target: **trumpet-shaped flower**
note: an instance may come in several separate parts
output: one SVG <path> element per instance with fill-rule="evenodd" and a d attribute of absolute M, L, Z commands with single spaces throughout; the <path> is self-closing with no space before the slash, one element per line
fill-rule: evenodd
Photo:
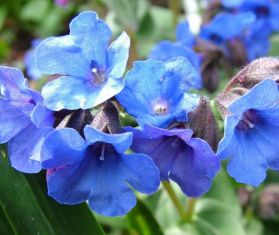
<path fill-rule="evenodd" d="M 60 129 L 53 132 L 46 138 L 42 148 L 42 164 L 44 168 L 49 169 L 47 178 L 48 190 L 49 195 L 59 202 L 65 204 L 77 204 L 88 200 L 91 208 L 98 213 L 107 216 L 115 216 L 124 215 L 136 205 L 136 198 L 132 190 L 132 188 L 140 192 L 148 194 L 155 192 L 159 185 L 160 181 L 158 169 L 150 157 L 142 154 L 128 154 L 123 153 L 131 146 L 133 137 L 132 133 L 114 134 L 105 134 L 90 126 L 85 126 L 84 131 L 85 140 L 76 130 L 69 128 Z"/>
<path fill-rule="evenodd" d="M 219 144 L 218 151 L 218 156 L 222 159 L 230 159 L 227 168 L 229 174 L 239 182 L 257 186 L 265 179 L 267 168 L 279 170 L 279 151 L 278 147 L 279 131 L 279 127 L 278 123 L 279 117 L 279 96 L 277 83 L 270 79 L 266 79 L 258 84 L 242 97 L 237 100 L 229 106 L 230 115 L 225 119 L 225 132 L 224 137 Z"/>
<path fill-rule="evenodd" d="M 73 110 L 81 108 L 86 109 L 91 108 L 100 104 L 117 94 L 123 89 L 124 83 L 122 76 L 125 70 L 128 57 L 130 41 L 128 35 L 124 32 L 113 42 L 109 46 L 109 42 L 111 38 L 111 31 L 107 24 L 99 18 L 95 12 L 83 12 L 72 20 L 70 24 L 70 34 L 65 36 L 56 37 L 52 37 L 45 40 L 40 44 L 35 53 L 37 64 L 42 73 L 63 75 L 61 77 L 46 84 L 42 90 L 42 96 L 44 97 L 46 106 L 50 109 L 55 110 L 68 109 Z"/>
<path fill-rule="evenodd" d="M 0 143 L 8 143 L 8 151 L 12 166 L 20 171 L 28 173 L 34 173 L 41 170 L 40 157 L 40 150 L 42 142 L 47 135 L 54 129 L 51 127 L 53 120 L 52 112 L 46 109 L 42 103 L 43 100 L 39 93 L 27 87 L 26 82 L 21 71 L 17 69 L 8 67 L 1 66 L 0 69 Z"/>
<path fill-rule="evenodd" d="M 219 169 L 219 161 L 215 154 L 212 150 L 208 143 L 201 139 L 197 138 L 192 138 L 192 131 L 189 129 L 174 129 L 168 130 L 145 125 L 142 130 L 129 127 L 125 128 L 128 131 L 133 132 L 134 138 L 132 146 L 132 150 L 138 153 L 143 153 L 151 157 L 160 170 L 160 177 L 162 181 L 167 181 L 170 179 L 177 183 L 185 194 L 191 197 L 196 197 L 201 195 L 209 190 L 211 185 L 212 180 Z"/>
<path fill-rule="evenodd" d="M 137 118 L 138 123 L 141 125 L 147 124 L 162 127 L 166 127 L 174 121 L 183 122 L 187 120 L 187 113 L 194 109 L 198 105 L 199 99 L 197 95 L 189 94 L 186 91 L 196 86 L 199 76 L 194 68 L 186 58 L 180 57 L 176 57 L 176 58 L 169 60 L 164 63 L 159 61 L 149 60 L 135 62 L 133 69 L 128 72 L 126 76 L 126 85 L 122 92 L 117 97 L 118 101 L 123 105 L 127 112 Z"/>

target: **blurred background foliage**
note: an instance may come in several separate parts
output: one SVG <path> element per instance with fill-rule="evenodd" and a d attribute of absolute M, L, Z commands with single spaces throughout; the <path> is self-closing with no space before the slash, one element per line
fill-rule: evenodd
<path fill-rule="evenodd" d="M 110 218 L 92 214 L 86 204 L 75 206 L 67 206 L 59 205 L 46 195 L 46 187 L 43 174 L 35 175 L 24 175 L 10 168 L 3 146 L 1 150 L 0 168 L 0 235 L 16 234 L 23 235 L 39 235 L 88 234 L 134 235 L 138 234 L 149 235 L 159 234 L 182 235 L 277 235 L 279 230 L 279 174 L 275 172 L 270 173 L 265 183 L 256 189 L 236 183 L 222 170 L 215 179 L 211 190 L 204 197 L 197 199 L 186 198 L 177 187 L 173 184 L 177 199 L 177 204 L 188 213 L 183 218 L 175 208 L 166 191 L 161 188 L 157 193 L 148 197 L 138 194 L 138 204 L 126 217 Z M 154 44 L 165 39 L 175 40 L 175 25 L 189 15 L 187 7 L 191 1 L 168 0 L 71 0 L 64 6 L 56 5 L 54 0 L 0 0 L 0 63 L 24 69 L 23 60 L 24 55 L 31 46 L 33 39 L 66 34 L 68 30 L 69 21 L 78 13 L 85 10 L 95 10 L 111 27 L 116 36 L 123 30 L 127 31 L 132 40 L 129 67 L 135 59 L 145 59 Z M 272 40 L 272 47 L 270 55 L 277 56 L 279 52 L 279 35 L 273 35 Z M 222 81 L 219 90 L 223 87 L 230 77 L 223 71 L 219 71 L 222 76 Z M 202 15 L 203 1 L 197 1 L 198 13 Z M 216 93 L 209 95 L 213 98 Z"/>

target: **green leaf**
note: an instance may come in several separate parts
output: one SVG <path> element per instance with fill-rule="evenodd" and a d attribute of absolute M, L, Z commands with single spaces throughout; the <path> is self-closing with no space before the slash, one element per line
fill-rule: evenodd
<path fill-rule="evenodd" d="M 28 3 L 24 5 L 20 12 L 20 18 L 25 21 L 31 21 L 39 23 L 40 22 L 47 21 L 47 19 L 45 17 L 50 7 L 50 3 L 49 1 L 33 0 L 34 1 L 29 1 Z"/>
<path fill-rule="evenodd" d="M 142 201 L 138 199 L 137 204 L 127 216 L 128 222 L 132 231 L 136 234 L 143 235 L 162 235 L 163 233 L 159 225 L 153 216 L 151 212 L 145 205 Z"/>
<path fill-rule="evenodd" d="M 224 206 L 229 207 L 227 208 L 231 210 L 230 214 L 231 213 L 235 214 L 235 216 L 240 217 L 242 213 L 240 204 L 238 198 L 236 194 L 236 191 L 232 182 L 230 178 L 226 173 L 224 169 L 222 168 L 219 172 L 217 176 L 215 178 L 213 182 L 212 187 L 209 192 L 205 195 L 205 197 L 215 199 L 223 203 Z"/>
<path fill-rule="evenodd" d="M 242 218 L 236 214 L 230 208 L 226 206 L 223 202 L 212 199 L 201 199 L 197 201 L 195 210 L 194 223 L 200 228 L 204 231 L 204 226 L 206 223 L 208 228 L 211 228 L 211 233 L 205 234 L 216 235 L 244 235 L 246 234 L 242 222 Z M 203 234 L 205 233 L 200 233 Z"/>
<path fill-rule="evenodd" d="M 74 206 L 68 206 L 59 204 L 49 197 L 47 195 L 46 190 L 45 177 L 44 173 L 33 175 L 25 175 L 16 171 L 10 167 L 8 159 L 1 155 L 0 160 L 0 219 L 0 234 L 8 234 L 33 235 L 37 234 L 44 235 L 75 235 L 79 234 L 90 235 L 104 235 L 104 232 L 96 220 L 91 211 L 85 203 Z M 1 231 L 10 231 L 5 233 Z"/>
<path fill-rule="evenodd" d="M 140 22 L 145 15 L 149 7 L 149 3 L 148 0 L 140 0 L 142 1 L 134 0 L 121 0 L 117 1 L 113 0 L 103 0 L 103 1 L 107 6 L 115 15 L 120 25 L 130 31 L 135 32 L 139 29 Z"/>

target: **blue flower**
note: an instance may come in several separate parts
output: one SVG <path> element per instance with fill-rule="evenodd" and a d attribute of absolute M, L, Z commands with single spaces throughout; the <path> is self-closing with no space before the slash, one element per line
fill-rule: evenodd
<path fill-rule="evenodd" d="M 185 21 L 178 24 L 176 30 L 176 37 L 177 41 L 176 42 L 172 42 L 167 40 L 164 40 L 155 45 L 152 49 L 149 55 L 149 58 L 155 60 L 163 61 L 164 62 L 173 58 L 181 56 L 184 57 L 190 61 L 198 72 L 201 64 L 201 58 L 197 53 L 196 54 L 192 48 L 193 47 L 195 43 L 195 39 L 194 35 L 190 32 L 189 25 L 187 21 Z M 198 80 L 195 87 L 192 88 L 200 89 L 202 86 L 201 78 L 197 78 Z"/>
<path fill-rule="evenodd" d="M 254 60 L 254 59 L 262 57 L 267 55 L 270 49 L 271 44 L 269 38 L 271 30 L 271 25 L 267 26 L 265 21 L 261 19 L 258 19 L 250 28 L 246 33 L 244 40 L 246 50 L 247 58 L 249 62 Z"/>
<path fill-rule="evenodd" d="M 146 154 L 152 158 L 160 171 L 160 177 L 162 181 L 168 181 L 170 179 L 176 182 L 187 196 L 196 197 L 201 195 L 210 189 L 212 180 L 219 169 L 219 161 L 215 154 L 210 147 L 204 140 L 197 138 L 192 138 L 192 131 L 189 129 L 174 129 L 168 130 L 145 125 L 142 130 L 129 127 L 125 128 L 126 131 L 133 132 L 134 136 L 133 143 L 131 147 L 134 152 Z"/>
<path fill-rule="evenodd" d="M 21 71 L 17 69 L 8 67 L 0 66 L 0 143 L 8 143 L 8 151 L 12 166 L 16 169 L 23 172 L 30 173 L 38 172 L 41 170 L 40 157 L 40 148 L 44 139 L 52 130 L 53 117 L 52 112 L 46 109 L 42 103 L 43 100 L 39 93 L 26 87 L 26 82 Z"/>
<path fill-rule="evenodd" d="M 100 214 L 108 216 L 115 216 L 124 215 L 136 205 L 136 198 L 131 188 L 143 193 L 148 194 L 155 192 L 160 184 L 159 171 L 152 159 L 145 155 L 141 154 L 128 154 L 123 153 L 131 146 L 133 133 L 113 134 L 105 134 L 92 127 L 87 125 L 84 129 L 84 140 L 76 130 L 69 128 L 65 128 L 54 131 L 46 138 L 42 148 L 42 163 L 43 167 L 49 169 L 47 180 L 48 188 L 48 194 L 60 203 L 67 204 L 77 204 L 88 200 L 90 208 Z"/>
<path fill-rule="evenodd" d="M 191 31 L 190 30 L 189 24 L 188 21 L 185 21 L 178 23 L 176 27 L 176 41 L 183 45 L 188 47 L 191 48 L 194 46 L 195 42 L 195 37 Z"/>
<path fill-rule="evenodd" d="M 279 29 L 278 23 L 279 19 L 279 3 L 278 1 L 258 0 L 243 0 L 241 5 L 239 8 L 240 11 L 250 11 L 254 12 L 257 17 L 258 21 L 260 19 L 264 21 L 265 21 L 264 27 L 261 29 L 266 30 L 266 27 L 271 29 L 270 33 L 272 33 L 272 31 L 278 31 Z"/>
<path fill-rule="evenodd" d="M 237 100 L 229 106 L 230 115 L 225 119 L 225 132 L 224 137 L 219 144 L 218 151 L 218 158 L 223 159 L 230 158 L 227 168 L 229 174 L 239 182 L 257 186 L 266 178 L 266 170 L 269 168 L 279 170 L 279 151 L 278 147 L 279 131 L 279 127 L 278 123 L 279 119 L 279 96 L 277 83 L 270 79 L 266 79 L 258 84 L 242 97 Z"/>
<path fill-rule="evenodd" d="M 199 71 L 201 63 L 201 57 L 190 48 L 183 45 L 183 44 L 171 42 L 171 41 L 164 40 L 155 45 L 152 49 L 149 55 L 149 58 L 154 60 L 158 60 L 164 62 L 173 58 L 181 56 L 189 60 L 195 68 L 198 72 Z M 201 78 L 197 78 L 197 82 L 194 88 L 199 89 L 201 88 Z"/>
<path fill-rule="evenodd" d="M 126 85 L 122 92 L 117 97 L 118 100 L 128 113 L 136 117 L 138 122 L 140 125 L 147 124 L 162 127 L 166 127 L 174 121 L 183 122 L 187 120 L 187 113 L 194 109 L 197 105 L 199 101 L 198 96 L 186 93 L 186 91 L 196 86 L 199 81 L 199 76 L 191 64 L 186 58 L 181 57 L 177 57 L 165 62 L 150 60 L 135 62 L 133 68 L 126 74 Z"/>
<path fill-rule="evenodd" d="M 246 29 L 255 21 L 255 17 L 253 13 L 249 12 L 235 14 L 224 12 L 222 12 L 218 14 L 212 19 L 212 21 L 205 25 L 201 28 L 200 37 L 207 40 L 211 41 L 217 45 L 222 46 L 224 46 L 224 43 L 229 40 L 242 36 L 245 29 Z"/>
<path fill-rule="evenodd" d="M 122 76 L 125 70 L 128 57 L 130 41 L 128 36 L 124 31 L 109 47 L 109 42 L 111 38 L 111 31 L 106 23 L 100 19 L 96 13 L 92 12 L 83 12 L 73 19 L 70 25 L 70 34 L 65 36 L 48 38 L 42 42 L 36 51 L 36 59 L 39 69 L 46 74 L 58 74 L 63 76 L 45 85 L 42 90 L 42 96 L 44 97 L 46 106 L 50 109 L 57 111 L 63 109 L 75 110 L 80 108 L 85 109 L 91 108 L 100 104 L 117 94 L 124 88 L 124 82 Z"/>
<path fill-rule="evenodd" d="M 32 41 L 32 45 L 31 49 L 28 50 L 24 56 L 24 62 L 27 74 L 29 79 L 36 80 L 41 79 L 43 75 L 42 74 L 37 65 L 35 61 L 35 50 L 38 45 L 39 45 L 42 40 L 40 39 L 36 39 Z"/>

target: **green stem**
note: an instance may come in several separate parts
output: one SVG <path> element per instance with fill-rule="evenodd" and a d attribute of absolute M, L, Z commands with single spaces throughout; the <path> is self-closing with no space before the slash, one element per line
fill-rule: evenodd
<path fill-rule="evenodd" d="M 198 199 L 193 198 L 189 198 L 188 200 L 187 209 L 185 215 L 185 217 L 184 217 L 187 222 L 190 222 L 192 220 L 194 212 L 195 207 L 197 200 Z"/>
<path fill-rule="evenodd" d="M 184 218 L 185 216 L 184 212 L 183 207 L 176 195 L 176 194 L 173 189 L 170 183 L 165 181 L 161 183 L 164 185 L 163 186 L 167 192 L 175 207 L 177 211 L 181 218 Z"/>

